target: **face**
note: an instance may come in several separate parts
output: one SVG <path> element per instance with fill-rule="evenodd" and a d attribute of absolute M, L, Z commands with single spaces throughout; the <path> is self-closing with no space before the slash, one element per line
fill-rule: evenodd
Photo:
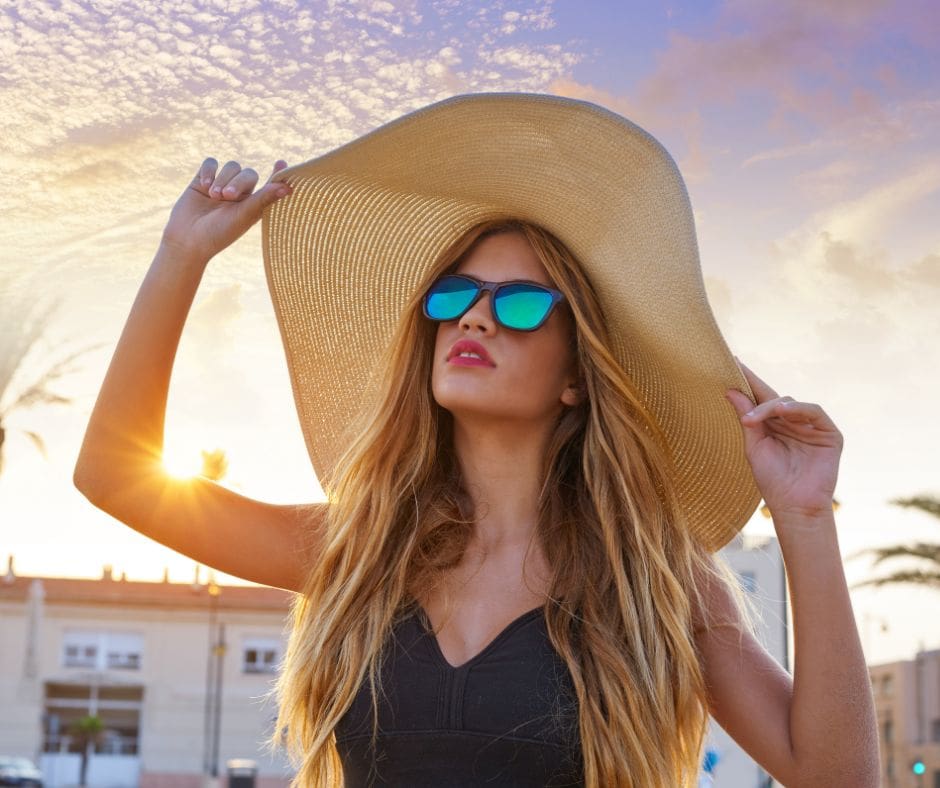
<path fill-rule="evenodd" d="M 577 395 L 573 353 L 570 347 L 571 319 L 559 304 L 540 328 L 531 332 L 514 331 L 498 324 L 493 317 L 490 293 L 486 293 L 458 320 L 438 323 L 432 374 L 432 389 L 436 401 L 458 419 L 462 417 L 486 417 L 498 420 L 553 422 L 563 407 L 576 404 Z M 554 285 L 526 238 L 520 233 L 503 233 L 487 237 L 477 245 L 455 272 L 486 281 L 526 280 L 549 286 Z M 461 358 L 454 349 L 460 341 L 477 342 L 485 359 Z"/>

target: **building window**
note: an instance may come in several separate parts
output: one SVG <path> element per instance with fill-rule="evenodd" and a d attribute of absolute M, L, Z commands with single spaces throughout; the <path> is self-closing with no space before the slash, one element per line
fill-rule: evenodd
<path fill-rule="evenodd" d="M 281 649 L 281 644 L 279 640 L 271 638 L 253 638 L 244 640 L 243 649 L 243 673 L 262 673 L 269 674 L 277 672 Z"/>
<path fill-rule="evenodd" d="M 891 696 L 893 692 L 893 677 L 890 675 L 885 675 L 882 680 L 882 693 L 886 696 Z"/>
<path fill-rule="evenodd" d="M 143 639 L 141 635 L 132 633 L 72 630 L 65 633 L 63 640 L 63 667 L 99 670 L 140 670 Z"/>
<path fill-rule="evenodd" d="M 940 770 L 934 770 L 933 775 L 933 784 L 934 788 L 940 788 Z"/>
<path fill-rule="evenodd" d="M 940 719 L 933 719 L 931 725 L 931 741 L 935 743 L 940 743 Z"/>
<path fill-rule="evenodd" d="M 82 718 L 91 715 L 97 716 L 102 722 L 104 730 L 92 748 L 96 754 L 135 755 L 139 753 L 140 718 L 143 702 L 143 687 L 122 684 L 118 686 L 103 685 L 48 683 L 45 687 L 45 698 L 43 718 L 43 740 L 42 749 L 44 753 L 81 753 L 83 742 L 74 734 L 73 727 Z"/>
<path fill-rule="evenodd" d="M 885 744 L 891 744 L 893 740 L 893 722 L 890 718 L 884 721 L 883 728 L 883 740 Z"/>
<path fill-rule="evenodd" d="M 65 642 L 63 667 L 93 668 L 97 665 L 97 645 L 93 642 L 86 643 L 74 642 Z"/>

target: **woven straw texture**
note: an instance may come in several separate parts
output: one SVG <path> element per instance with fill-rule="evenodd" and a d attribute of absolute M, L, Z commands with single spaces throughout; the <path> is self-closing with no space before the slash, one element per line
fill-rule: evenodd
<path fill-rule="evenodd" d="M 408 114 L 319 158 L 282 170 L 273 179 L 291 183 L 294 192 L 265 209 L 262 223 L 263 255 L 269 287 L 282 336 L 300 422 L 315 471 L 325 480 L 349 442 L 348 427 L 374 392 L 374 369 L 407 301 L 442 249 L 482 218 L 511 215 L 536 222 L 557 235 L 583 263 L 599 295 L 618 358 L 670 441 L 677 470 L 677 493 L 695 535 L 714 551 L 727 543 L 752 515 L 760 499 L 744 452 L 740 424 L 723 391 L 734 386 L 754 398 L 723 339 L 708 304 L 702 278 L 691 208 L 684 184 L 673 159 L 653 137 L 624 118 L 592 103 L 539 94 L 498 93 L 457 96 Z"/>

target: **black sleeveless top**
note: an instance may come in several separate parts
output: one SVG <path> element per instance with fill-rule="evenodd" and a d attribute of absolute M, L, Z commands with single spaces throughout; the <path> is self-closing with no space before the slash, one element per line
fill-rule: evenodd
<path fill-rule="evenodd" d="M 455 668 L 445 660 L 421 608 L 396 625 L 383 654 L 376 749 L 372 748 L 372 702 L 368 679 L 361 686 L 352 704 L 336 727 L 336 742 L 343 768 L 346 788 L 393 786 L 404 788 L 473 788 L 480 786 L 531 788 L 583 786 L 583 772 L 578 731 L 577 701 L 567 666 L 551 645 L 541 607 L 516 618 L 475 657 Z"/>

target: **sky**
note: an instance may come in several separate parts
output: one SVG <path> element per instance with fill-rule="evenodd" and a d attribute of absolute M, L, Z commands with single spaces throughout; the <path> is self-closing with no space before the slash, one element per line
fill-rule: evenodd
<path fill-rule="evenodd" d="M 547 93 L 592 101 L 631 119 L 659 139 L 680 165 L 694 208 L 706 288 L 716 319 L 732 351 L 780 393 L 821 404 L 846 436 L 837 491 L 839 540 L 844 557 L 875 545 L 938 539 L 940 521 L 890 503 L 894 498 L 940 494 L 940 422 L 934 410 L 940 384 L 940 51 L 940 18 L 930 0 L 741 0 L 646 3 L 563 1 L 468 3 L 457 0 L 345 2 L 246 0 L 66 0 L 0 1 L 0 197 L 0 309 L 0 331 L 10 332 L 11 302 L 52 311 L 45 331 L 0 406 L 55 362 L 76 351 L 86 351 L 53 388 L 72 402 L 11 412 L 0 489 L 0 558 L 13 555 L 18 574 L 99 576 L 105 563 L 132 579 L 192 579 L 195 565 L 92 508 L 70 481 L 82 434 L 116 341 L 173 205 L 206 156 L 256 169 L 264 182 L 278 158 L 293 164 L 312 159 L 411 110 L 456 94 L 495 91 Z M 274 502 L 314 501 L 320 492 L 305 452 L 263 271 L 259 225 L 211 262 L 186 325 L 172 380 L 167 421 L 167 461 L 174 468 L 198 470 L 201 449 L 225 449 L 230 465 L 224 483 L 248 496 Z M 869 662 L 910 658 L 919 647 L 940 648 L 940 619 L 921 615 L 940 600 L 933 591 L 901 588 L 853 591 L 853 603 Z M 845 562 L 850 583 L 875 574 L 865 558 Z M 772 534 L 772 524 L 757 514 L 745 531 Z M 38 452 L 26 432 L 41 433 L 48 455 Z"/>

